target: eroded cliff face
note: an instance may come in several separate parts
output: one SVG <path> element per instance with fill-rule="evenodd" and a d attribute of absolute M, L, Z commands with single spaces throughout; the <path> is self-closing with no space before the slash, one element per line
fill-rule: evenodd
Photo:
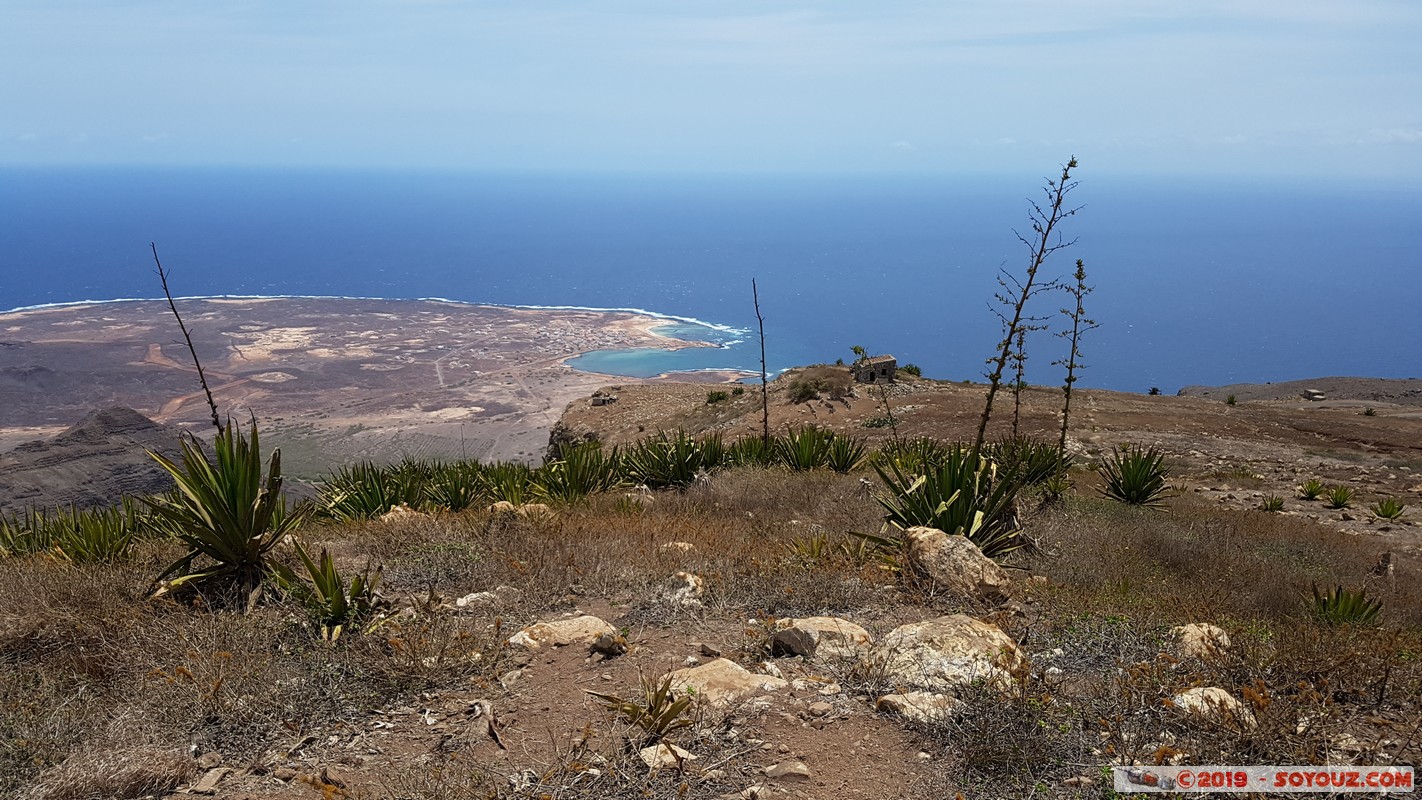
<path fill-rule="evenodd" d="M 14 513 L 31 506 L 46 508 L 71 505 L 83 508 L 114 504 L 121 495 L 146 495 L 164 492 L 174 485 L 167 473 L 147 454 L 148 449 L 177 458 L 180 429 L 157 423 L 129 408 L 117 407 L 90 412 L 78 423 L 52 438 L 22 444 L 0 455 L 0 513 Z"/>

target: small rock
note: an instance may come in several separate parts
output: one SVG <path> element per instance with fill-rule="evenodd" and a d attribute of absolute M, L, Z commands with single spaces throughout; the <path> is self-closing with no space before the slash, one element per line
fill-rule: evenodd
<path fill-rule="evenodd" d="M 876 704 L 876 710 L 897 714 L 911 721 L 931 723 L 940 722 L 952 716 L 960 706 L 959 700 L 947 695 L 918 691 L 906 692 L 908 693 L 886 695 L 879 698 Z"/>
<path fill-rule="evenodd" d="M 997 601 L 1007 598 L 1011 582 L 1005 571 L 987 556 L 970 540 L 963 536 L 954 536 L 933 528 L 913 527 L 905 532 L 904 537 L 909 546 L 908 560 L 912 567 L 935 583 L 957 594 L 986 601 Z"/>
<path fill-rule="evenodd" d="M 836 617 L 823 617 L 777 620 L 777 629 L 771 638 L 772 653 L 783 655 L 796 655 L 808 658 L 858 659 L 864 655 L 873 644 L 872 638 L 867 631 L 855 623 Z"/>
<path fill-rule="evenodd" d="M 201 755 L 197 761 L 199 767 L 203 769 L 211 769 L 222 764 L 223 757 L 220 753 L 214 752 L 208 752 Z"/>
<path fill-rule="evenodd" d="M 669 604 L 676 608 L 687 610 L 696 610 L 702 608 L 702 597 L 705 591 L 704 582 L 702 578 L 696 574 L 683 571 L 679 571 L 665 581 L 661 590 L 662 598 Z"/>
<path fill-rule="evenodd" d="M 1176 637 L 1181 655 L 1202 659 L 1215 658 L 1223 654 L 1232 644 L 1227 632 L 1213 624 L 1205 623 L 1192 623 L 1171 629 L 1170 634 Z"/>
<path fill-rule="evenodd" d="M 896 686 L 933 693 L 947 693 L 961 686 L 983 681 L 1003 691 L 1008 691 L 1016 685 L 1016 675 L 1026 668 L 1027 663 L 1013 639 L 995 626 L 961 614 L 955 614 L 901 626 L 882 638 L 870 655 L 868 664 Z"/>
<path fill-rule="evenodd" d="M 1077 787 L 1088 787 L 1094 785 L 1096 781 L 1091 777 L 1083 775 L 1079 775 L 1064 779 L 1063 784 L 1068 786 Z"/>
<path fill-rule="evenodd" d="M 1172 699 L 1175 706 L 1189 715 L 1205 717 L 1219 721 L 1233 722 L 1246 729 L 1252 729 L 1258 726 L 1252 713 L 1236 698 L 1226 690 L 1218 687 L 1196 687 L 1176 695 Z"/>
<path fill-rule="evenodd" d="M 559 647 L 578 643 L 589 644 L 604 634 L 616 634 L 616 630 L 609 624 L 596 616 L 585 615 L 551 622 L 540 622 L 523 629 L 509 639 L 509 644 L 531 650 L 537 650 L 546 646 Z"/>
<path fill-rule="evenodd" d="M 701 655 L 711 658 L 720 658 L 723 654 L 721 648 L 707 643 L 701 643 L 699 649 Z"/>
<path fill-rule="evenodd" d="M 670 674 L 674 688 L 680 691 L 693 691 L 701 701 L 713 706 L 726 706 L 745 699 L 754 694 L 769 691 L 777 691 L 788 686 L 788 682 L 781 678 L 751 673 L 730 660 L 721 658 L 693 668 L 676 670 Z"/>
<path fill-rule="evenodd" d="M 697 756 L 674 745 L 662 743 L 639 750 L 639 757 L 654 771 L 661 768 L 680 768 L 684 763 L 696 760 Z"/>
<path fill-rule="evenodd" d="M 830 714 L 833 710 L 833 706 L 827 702 L 820 701 L 810 704 L 807 710 L 810 715 L 814 717 L 824 717 Z"/>
<path fill-rule="evenodd" d="M 191 788 L 190 791 L 195 794 L 211 795 L 216 793 L 218 784 L 233 770 L 227 767 L 219 767 L 206 771 Z"/>
<path fill-rule="evenodd" d="M 602 655 L 609 658 L 625 654 L 628 650 L 628 641 L 621 635 L 614 632 L 604 632 L 590 643 L 591 652 Z"/>
<path fill-rule="evenodd" d="M 695 550 L 695 546 L 691 543 L 683 541 L 670 541 L 657 546 L 659 551 L 671 551 L 685 553 L 691 552 Z"/>
<path fill-rule="evenodd" d="M 272 777 L 281 782 L 288 782 L 292 780 L 296 777 L 297 773 L 294 769 L 287 767 L 278 767 L 272 771 Z"/>
<path fill-rule="evenodd" d="M 767 767 L 765 775 L 772 780 L 797 781 L 807 781 L 813 776 L 810 768 L 802 762 L 797 760 L 790 760 Z"/>

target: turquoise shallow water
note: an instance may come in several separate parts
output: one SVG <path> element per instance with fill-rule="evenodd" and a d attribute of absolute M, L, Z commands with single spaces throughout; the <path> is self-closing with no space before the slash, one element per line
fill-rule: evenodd
<path fill-rule="evenodd" d="M 717 347 L 649 348 L 592 351 L 569 360 L 567 365 L 580 370 L 629 377 L 648 378 L 671 372 L 738 370 L 748 371 L 745 331 L 683 323 L 670 323 L 654 328 L 656 333 L 681 340 L 712 343 Z"/>

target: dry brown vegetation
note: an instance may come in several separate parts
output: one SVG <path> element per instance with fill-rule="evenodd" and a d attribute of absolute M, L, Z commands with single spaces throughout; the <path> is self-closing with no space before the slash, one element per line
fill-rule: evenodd
<path fill-rule="evenodd" d="M 1370 538 L 1341 534 L 1305 518 L 1226 508 L 1198 494 L 1177 497 L 1169 514 L 1128 508 L 1094 496 L 1082 473 L 1078 493 L 1027 518 L 1038 552 L 1016 556 L 1017 598 L 993 608 L 907 581 L 854 549 L 850 531 L 877 532 L 881 515 L 859 477 L 743 468 L 717 474 L 706 484 L 637 501 L 613 492 L 532 519 L 479 512 L 307 528 L 304 540 L 331 549 L 346 570 L 383 563 L 386 595 L 407 609 L 376 629 L 323 643 L 293 605 L 269 604 L 249 615 L 145 598 L 149 580 L 176 552 L 152 541 L 116 565 L 77 567 L 39 555 L 0 560 L 0 794 L 38 798 L 163 796 L 217 761 L 233 769 L 218 796 L 450 798 L 477 797 L 716 797 L 762 780 L 758 768 L 794 756 L 814 770 L 794 791 L 825 798 L 964 792 L 970 796 L 1101 796 L 1104 764 L 1182 759 L 1192 763 L 1415 763 L 1422 754 L 1422 609 L 1416 565 L 1402 561 L 1390 578 L 1371 574 L 1379 549 Z M 970 690 L 963 712 L 939 724 L 909 724 L 873 711 L 872 697 L 890 687 L 854 667 L 771 657 L 765 640 L 771 618 L 828 614 L 850 618 L 879 636 L 901 623 L 960 611 L 996 621 L 1021 644 L 1033 663 L 1017 696 Z M 582 690 L 635 695 L 642 677 L 655 677 L 703 655 L 703 644 L 755 670 L 765 660 L 811 687 L 838 682 L 841 694 L 796 690 L 767 709 L 707 711 L 673 740 L 699 756 L 693 765 L 651 774 L 626 745 L 634 733 Z M 575 609 L 600 615 L 621 630 L 633 648 L 606 662 L 573 647 L 529 657 L 501 644 L 519 626 Z M 1304 599 L 1312 584 L 1362 586 L 1386 604 L 1380 627 L 1326 626 L 1309 617 Z M 1169 706 L 1174 693 L 1202 684 L 1226 687 L 1250 701 L 1257 728 L 1188 719 Z M 1207 661 L 1170 656 L 1168 629 L 1187 622 L 1215 622 L 1235 639 L 1226 657 Z M 707 589 L 699 611 L 671 605 L 658 587 L 679 569 L 702 575 Z M 500 607 L 439 610 L 439 600 L 508 585 L 519 593 Z M 804 709 L 824 697 L 834 710 L 816 718 Z M 1095 787 L 1063 784 L 1076 775 L 1096 779 Z M 659 547 L 674 540 L 691 543 L 689 552 Z"/>

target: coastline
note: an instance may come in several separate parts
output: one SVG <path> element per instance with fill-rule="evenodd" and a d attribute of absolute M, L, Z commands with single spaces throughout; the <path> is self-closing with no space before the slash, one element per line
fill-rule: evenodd
<path fill-rule="evenodd" d="M 579 370 L 566 362 L 596 350 L 654 348 L 666 351 L 719 346 L 713 342 L 679 338 L 663 330 L 670 324 L 703 325 L 686 319 L 629 310 L 549 309 L 431 300 L 220 296 L 175 299 L 191 330 L 221 411 L 237 417 L 259 413 L 268 439 L 282 446 L 295 474 L 314 474 L 332 463 L 361 459 L 394 460 L 409 456 L 533 460 L 541 455 L 551 428 L 568 404 L 605 385 L 655 380 Z M 165 300 L 136 299 L 49 304 L 0 313 L 0 376 L 9 402 L 0 411 L 0 450 L 67 428 L 94 408 L 123 405 L 155 419 L 198 430 L 206 426 L 207 407 Z"/>

